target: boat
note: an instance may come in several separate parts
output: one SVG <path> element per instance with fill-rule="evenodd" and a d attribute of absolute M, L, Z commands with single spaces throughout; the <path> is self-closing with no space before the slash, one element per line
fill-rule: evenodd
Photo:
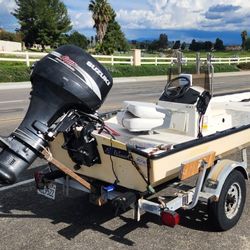
<path fill-rule="evenodd" d="M 121 110 L 101 114 L 97 111 L 104 101 L 112 86 L 112 78 L 105 68 L 92 57 L 78 47 L 66 45 L 47 55 L 36 64 L 31 75 L 32 88 L 30 105 L 22 124 L 6 139 L 1 139 L 2 151 L 0 155 L 0 180 L 2 184 L 9 185 L 14 183 L 20 174 L 38 157 L 46 159 L 50 164 L 49 168 L 35 175 L 38 193 L 54 199 L 55 191 L 55 183 L 61 183 L 68 188 L 70 186 L 90 193 L 92 201 L 101 206 L 110 200 L 118 210 L 124 210 L 133 205 L 138 221 L 142 210 L 160 215 L 165 225 L 177 224 L 179 220 L 176 210 L 180 208 L 190 209 L 196 206 L 198 200 L 205 199 L 210 206 L 216 225 L 222 230 L 227 230 L 237 223 L 243 210 L 246 196 L 245 179 L 248 179 L 246 149 L 249 144 L 250 132 L 250 92 L 244 92 L 218 96 L 214 96 L 212 78 L 213 68 L 210 63 L 204 65 L 204 71 L 199 77 L 184 73 L 173 76 L 171 69 L 168 82 L 156 103 L 125 101 Z M 177 180 L 181 182 L 193 177 L 197 178 L 196 185 L 185 192 L 181 191 L 170 202 L 163 199 L 156 203 L 146 199 L 163 185 L 171 185 Z M 233 150 L 241 151 L 242 161 L 238 162 L 223 158 Z"/>

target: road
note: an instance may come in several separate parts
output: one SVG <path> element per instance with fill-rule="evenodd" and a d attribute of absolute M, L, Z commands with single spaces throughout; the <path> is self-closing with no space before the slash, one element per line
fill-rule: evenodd
<path fill-rule="evenodd" d="M 87 196 L 77 191 L 71 192 L 69 197 L 63 197 L 61 187 L 57 191 L 57 197 L 55 201 L 48 200 L 36 194 L 33 182 L 23 185 L 0 191 L 0 249 L 77 249 L 163 249 L 240 249 L 245 250 L 250 249 L 250 200 L 249 193 L 243 216 L 238 225 L 231 230 L 223 233 L 213 231 L 207 217 L 206 207 L 202 204 L 192 211 L 182 212 L 181 224 L 175 227 L 174 229 L 162 226 L 158 217 L 147 214 L 143 216 L 140 223 L 134 222 L 132 218 L 132 211 L 128 211 L 119 217 L 115 217 L 111 207 L 107 205 L 102 208 L 96 207 L 88 203 Z M 101 111 L 105 111 L 120 108 L 122 100 L 130 100 L 156 102 L 165 84 L 165 81 L 156 81 L 154 82 L 125 82 L 115 84 Z M 28 106 L 29 89 L 19 89 L 15 90 L 0 90 L 0 134 L 6 136 L 19 124 Z M 230 78 L 224 77 L 216 78 L 215 89 L 217 93 L 227 91 L 245 89 L 249 84 L 249 76 L 239 76 Z M 43 165 L 43 161 L 37 160 L 27 172 L 21 176 L 20 181 L 28 180 L 32 177 L 34 170 Z M 250 187 L 248 182 L 248 191 Z"/>
<path fill-rule="evenodd" d="M 106 111 L 115 109 L 121 107 L 123 100 L 132 100 L 152 102 L 156 102 L 158 99 L 166 83 L 165 79 L 152 82 L 148 81 L 122 82 L 115 83 L 105 102 L 100 111 Z M 22 89 L 6 89 L 0 91 L 0 129 L 1 127 L 1 123 L 8 121 L 9 122 L 17 124 L 17 119 L 21 120 L 26 112 L 29 101 L 29 95 L 30 89 L 24 88 Z M 214 90 L 216 94 L 222 93 L 226 91 L 229 92 L 237 90 L 238 91 L 242 91 L 250 88 L 249 83 L 249 75 L 243 75 L 239 76 L 237 75 L 228 77 L 227 76 L 217 77 L 214 80 Z"/>

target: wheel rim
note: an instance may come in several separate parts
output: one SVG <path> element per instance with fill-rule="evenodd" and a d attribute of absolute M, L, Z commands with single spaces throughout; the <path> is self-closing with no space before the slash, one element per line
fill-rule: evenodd
<path fill-rule="evenodd" d="M 241 202 L 242 197 L 241 190 L 241 189 L 238 183 L 233 183 L 228 190 L 228 192 L 226 196 L 225 203 L 225 213 L 228 219 L 232 219 L 238 213 Z"/>

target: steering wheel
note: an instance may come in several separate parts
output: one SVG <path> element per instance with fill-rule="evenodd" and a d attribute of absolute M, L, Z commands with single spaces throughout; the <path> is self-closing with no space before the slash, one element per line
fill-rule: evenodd
<path fill-rule="evenodd" d="M 169 81 L 165 87 L 164 92 L 164 94 L 168 99 L 173 100 L 181 97 L 187 92 L 191 85 L 190 79 L 184 76 L 179 76 Z M 185 80 L 186 81 L 185 84 L 180 84 L 181 80 Z M 178 86 L 172 86 L 177 80 L 178 82 Z"/>

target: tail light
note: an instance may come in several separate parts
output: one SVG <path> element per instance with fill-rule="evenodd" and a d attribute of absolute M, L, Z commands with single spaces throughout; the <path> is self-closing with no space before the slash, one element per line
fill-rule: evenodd
<path fill-rule="evenodd" d="M 168 226 L 173 227 L 178 224 L 180 223 L 180 218 L 179 214 L 174 211 L 163 211 L 161 214 L 161 219 L 163 224 Z"/>

